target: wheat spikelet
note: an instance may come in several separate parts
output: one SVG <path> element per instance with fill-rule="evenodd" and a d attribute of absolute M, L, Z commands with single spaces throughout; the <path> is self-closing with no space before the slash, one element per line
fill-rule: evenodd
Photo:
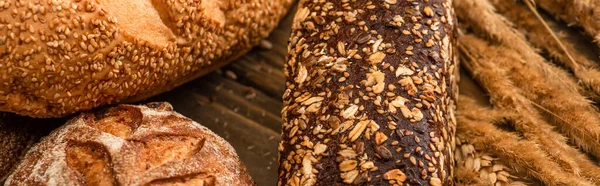
<path fill-rule="evenodd" d="M 488 93 L 493 104 L 505 112 L 510 114 L 514 121 L 515 128 L 524 134 L 528 138 L 541 145 L 543 149 L 565 169 L 579 174 L 579 169 L 577 165 L 576 160 L 571 157 L 565 156 L 563 150 L 570 147 L 565 144 L 566 139 L 562 136 L 552 131 L 552 127 L 544 122 L 525 97 L 522 96 L 519 91 L 508 78 L 509 76 L 505 69 L 497 67 L 494 60 L 501 60 L 501 58 L 491 59 L 482 59 L 476 57 L 477 53 L 482 51 L 474 51 L 475 54 L 468 54 L 469 50 L 481 49 L 471 45 L 484 45 L 483 41 L 479 40 L 471 35 L 466 35 L 459 38 L 460 48 L 465 57 L 463 63 L 467 70 L 471 72 L 474 78 Z M 459 107 L 470 105 L 467 100 L 461 100 Z M 493 112 L 485 112 L 485 115 L 498 115 Z M 478 110 L 474 113 L 484 113 L 484 111 Z M 472 110 L 464 108 L 463 110 Z M 462 50 L 467 47 L 466 51 Z M 468 59 L 470 58 L 476 58 L 478 59 Z M 474 116 L 480 116 L 481 114 Z"/>
<path fill-rule="evenodd" d="M 583 28 L 586 33 L 592 37 L 596 43 L 600 44 L 600 7 L 600 0 L 535 0 L 539 6 L 552 14 L 559 19 L 569 23 L 569 25 L 576 25 Z"/>
<path fill-rule="evenodd" d="M 492 124 L 488 122 L 482 122 L 469 120 L 463 117 L 459 114 L 457 118 L 459 122 L 457 126 L 457 132 L 462 135 L 460 137 L 470 140 L 474 146 L 478 146 L 497 154 L 501 158 L 506 159 L 512 166 L 516 166 L 526 170 L 528 174 L 539 179 L 548 185 L 593 185 L 593 184 L 572 174 L 562 171 L 558 164 L 550 160 L 538 147 L 535 143 L 528 141 L 518 140 L 518 136 L 501 130 L 497 128 Z"/>
<path fill-rule="evenodd" d="M 587 100 L 580 95 L 574 94 L 570 91 L 566 91 L 559 86 L 551 84 L 551 80 L 544 79 L 541 70 L 530 66 L 524 63 L 514 62 L 522 60 L 520 56 L 515 52 L 502 46 L 490 46 L 487 42 L 472 36 L 467 35 L 459 38 L 460 48 L 467 48 L 469 55 L 478 55 L 473 57 L 477 60 L 463 60 L 467 70 L 471 71 L 479 83 L 491 94 L 498 94 L 497 99 L 504 99 L 503 101 L 507 103 L 518 101 L 512 105 L 525 105 L 532 100 L 541 105 L 544 110 L 548 110 L 555 123 L 559 130 L 566 134 L 579 146 L 598 158 L 600 154 L 600 145 L 598 135 L 600 128 L 600 121 L 595 111 Z M 504 83 L 509 76 L 514 81 L 514 86 L 509 83 Z M 524 109 L 512 109 L 518 112 L 527 112 L 527 107 Z M 520 89 L 508 88 L 512 86 L 520 87 Z M 473 64 L 488 66 L 480 67 Z M 471 69 L 476 67 L 478 70 Z M 510 75 L 507 71 L 511 71 Z"/>
<path fill-rule="evenodd" d="M 465 56 L 463 63 L 467 70 L 471 72 L 476 80 L 488 91 L 494 105 L 504 109 L 507 114 L 505 118 L 513 121 L 516 128 L 535 142 L 539 144 L 556 160 L 560 163 L 562 167 L 569 169 L 570 166 L 575 173 L 581 173 L 583 176 L 600 185 L 600 168 L 597 166 L 582 153 L 566 144 L 563 136 L 553 131 L 551 126 L 545 122 L 538 113 L 533 110 L 534 106 L 524 97 L 519 92 L 507 78 L 509 76 L 506 71 L 496 64 L 503 64 L 499 61 L 511 60 L 504 56 L 482 57 L 468 53 Z M 487 52 L 487 54 L 498 53 L 502 53 L 489 46 L 485 46 L 485 42 L 470 35 L 465 35 L 459 39 L 460 49 L 466 48 L 475 54 L 486 55 L 482 52 Z M 497 112 L 487 112 L 484 110 L 469 108 L 473 104 L 468 100 L 460 100 L 459 109 L 463 107 L 468 107 L 461 110 L 477 110 L 477 112 L 468 111 L 462 114 L 472 114 L 474 118 L 483 115 L 498 115 Z M 573 130 L 580 135 L 586 135 L 584 130 L 577 128 L 588 124 L 582 123 L 577 123 L 581 126 L 562 126 L 569 128 L 565 130 Z M 511 52 L 505 52 L 502 54 L 511 55 Z M 580 167 L 583 171 L 577 171 Z"/>
<path fill-rule="evenodd" d="M 582 96 L 568 91 L 564 91 L 560 85 L 553 84 L 551 79 L 545 79 L 544 72 L 527 64 L 510 62 L 510 58 L 507 60 L 501 60 L 498 65 L 504 68 L 508 68 L 512 71 L 511 76 L 517 86 L 523 90 L 523 95 L 539 104 L 548 114 L 554 121 L 561 131 L 565 133 L 574 140 L 574 142 L 584 149 L 597 157 L 600 157 L 600 121 L 598 114 L 588 100 Z M 513 52 L 508 49 L 504 50 L 501 49 L 496 52 Z"/>
<path fill-rule="evenodd" d="M 552 131 L 552 127 L 548 124 L 542 118 L 537 112 L 533 111 L 533 107 L 526 98 L 523 97 L 507 78 L 508 74 L 493 63 L 496 61 L 489 59 L 483 59 L 481 64 L 470 61 L 464 61 L 463 63 L 469 71 L 473 72 L 475 79 L 488 91 L 493 103 L 503 109 L 507 113 L 506 117 L 514 122 L 516 127 L 524 133 L 530 138 L 535 138 L 538 143 L 542 144 L 546 150 L 551 153 L 551 156 L 559 161 L 563 160 L 562 167 L 572 167 L 578 160 L 581 167 L 586 167 L 583 171 L 583 175 L 594 180 L 598 184 L 600 169 L 591 162 L 587 157 L 565 143 L 564 137 Z M 491 116 L 494 118 L 502 118 L 502 116 L 498 116 L 498 111 L 493 111 L 487 112 L 477 109 L 469 108 L 471 109 L 461 109 L 468 115 L 472 115 L 478 118 L 487 118 Z M 471 36 L 467 35 L 458 40 L 462 43 L 471 40 L 476 40 L 468 44 L 482 44 L 476 42 L 477 40 Z M 468 100 L 460 100 L 460 106 L 470 105 Z M 463 59 L 468 60 L 470 55 L 466 55 Z M 476 114 L 478 113 L 487 113 L 485 114 Z M 575 169 L 574 172 L 580 172 Z M 483 51 L 474 51 L 477 52 L 485 52 Z M 461 48 L 465 47 L 461 45 Z"/>
<path fill-rule="evenodd" d="M 476 33 L 481 33 L 489 39 L 493 41 L 497 41 L 500 43 L 514 43 L 514 47 L 518 48 L 519 52 L 528 53 L 531 57 L 536 55 L 535 51 L 530 50 L 528 43 L 521 39 L 523 35 L 510 27 L 511 23 L 505 18 L 496 13 L 493 5 L 488 0 L 454 0 L 453 3 L 457 15 L 461 20 L 461 25 L 470 25 Z"/>
<path fill-rule="evenodd" d="M 557 151 L 553 153 L 552 150 L 550 153 L 554 156 L 560 156 L 569 157 L 568 160 L 573 160 L 577 167 L 578 171 L 574 173 L 588 179 L 597 185 L 600 185 L 600 168 L 585 155 L 585 154 L 563 142 L 554 147 Z M 537 124 L 539 125 L 550 126 L 544 122 L 546 121 L 541 120 L 537 120 L 530 118 L 524 116 L 524 114 L 518 114 L 520 115 L 507 116 L 508 120 L 517 123 L 521 122 L 526 124 L 514 124 L 517 125 L 533 125 Z M 553 135 L 563 137 L 557 133 L 553 131 L 548 131 Z M 559 162 L 563 168 L 565 166 L 564 162 Z M 568 166 L 573 166 L 572 164 Z"/>
<path fill-rule="evenodd" d="M 577 76 L 581 77 L 580 79 L 587 89 L 593 92 L 595 95 L 588 95 L 593 98 L 596 102 L 600 102 L 600 72 L 598 69 L 594 68 L 580 68 L 573 71 L 577 74 Z"/>
<path fill-rule="evenodd" d="M 573 44 L 568 42 L 563 36 L 553 34 L 553 30 L 544 27 L 543 24 L 547 24 L 556 27 L 554 22 L 541 19 L 536 17 L 535 9 L 531 10 L 524 6 L 512 0 L 490 0 L 500 13 L 501 13 L 518 27 L 526 31 L 524 33 L 527 37 L 529 42 L 535 46 L 543 49 L 549 53 L 551 57 L 555 58 L 565 66 L 574 72 L 575 76 L 580 80 L 587 90 L 592 92 L 585 94 L 597 100 L 600 100 L 600 72 L 597 64 L 576 49 Z M 548 39 L 555 36 L 557 37 L 557 42 L 548 42 Z"/>
<path fill-rule="evenodd" d="M 487 0 L 454 0 L 453 4 L 456 10 L 457 16 L 464 21 L 460 23 L 464 26 L 470 26 L 476 34 L 483 36 L 496 43 L 504 45 L 509 48 L 512 49 L 523 56 L 523 61 L 535 66 L 544 71 L 545 77 L 547 79 L 552 79 L 561 84 L 561 87 L 564 87 L 574 93 L 579 93 L 579 88 L 574 79 L 566 72 L 557 67 L 545 62 L 544 58 L 538 54 L 536 50 L 532 47 L 529 44 L 521 33 L 512 28 L 512 23 L 501 15 L 496 13 L 492 4 Z"/>

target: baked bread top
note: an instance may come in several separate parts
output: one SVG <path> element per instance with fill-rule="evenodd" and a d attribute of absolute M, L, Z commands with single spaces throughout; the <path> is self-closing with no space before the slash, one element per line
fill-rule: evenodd
<path fill-rule="evenodd" d="M 292 3 L 292 0 L 101 0 L 66 0 L 62 1 L 40 0 L 0 1 L 0 111 L 6 111 L 34 117 L 58 117 L 110 103 L 139 100 L 163 92 L 224 65 L 246 52 L 268 35 Z"/>
<path fill-rule="evenodd" d="M 171 105 L 167 103 L 151 103 L 146 106 L 120 105 L 114 108 L 109 109 L 103 113 L 84 113 L 70 121 L 65 125 L 54 131 L 29 150 L 23 160 L 11 175 L 6 179 L 6 185 L 157 185 L 250 185 L 254 184 L 245 167 L 240 161 L 233 147 L 224 140 L 206 128 L 191 120 L 173 111 Z"/>

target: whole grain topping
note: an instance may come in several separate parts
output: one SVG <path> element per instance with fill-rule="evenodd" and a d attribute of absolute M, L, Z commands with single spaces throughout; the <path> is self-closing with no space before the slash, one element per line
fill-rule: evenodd
<path fill-rule="evenodd" d="M 282 114 L 284 123 L 280 154 L 280 166 L 279 185 L 313 185 L 315 180 L 321 185 L 335 185 L 334 180 L 338 180 L 346 184 L 380 185 L 385 184 L 432 185 L 452 182 L 452 152 L 454 121 L 448 115 L 453 113 L 456 73 L 452 47 L 454 35 L 452 17 L 450 1 L 442 0 L 413 0 L 409 1 L 389 0 L 378 1 L 370 0 L 343 0 L 339 1 L 303 1 L 296 15 L 289 45 L 288 61 L 285 65 L 287 83 Z M 310 157 L 311 171 L 305 170 L 304 162 L 305 157 Z"/>

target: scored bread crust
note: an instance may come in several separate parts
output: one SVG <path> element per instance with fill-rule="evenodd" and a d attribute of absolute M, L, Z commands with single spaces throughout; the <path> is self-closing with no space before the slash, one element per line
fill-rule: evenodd
<path fill-rule="evenodd" d="M 233 147 L 223 139 L 205 127 L 173 111 L 171 105 L 167 103 L 150 103 L 145 106 L 122 105 L 109 109 L 102 113 L 83 113 L 52 133 L 30 149 L 16 169 L 7 179 L 5 185 L 143 185 L 255 185 L 245 167 L 239 159 Z"/>
<path fill-rule="evenodd" d="M 452 186 L 454 165 L 453 152 L 456 121 L 454 117 L 456 96 L 458 92 L 458 67 L 454 49 L 456 21 L 452 7 L 452 0 L 384 0 L 320 1 L 304 0 L 299 3 L 299 7 L 294 19 L 285 70 L 287 80 L 282 113 L 283 121 L 281 141 L 279 148 L 279 185 L 415 185 Z"/>
<path fill-rule="evenodd" d="M 137 101 L 165 91 L 207 73 L 228 63 L 246 52 L 268 35 L 275 27 L 291 5 L 293 0 L 106 0 L 68 0 L 62 1 L 40 0 L 27 0 L 23 1 L 9 0 L 0 2 L 0 110 L 35 117 L 58 117 L 106 104 L 127 101 Z"/>

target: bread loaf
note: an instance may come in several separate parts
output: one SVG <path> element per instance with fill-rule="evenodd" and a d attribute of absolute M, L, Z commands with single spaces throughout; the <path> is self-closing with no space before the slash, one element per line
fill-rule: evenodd
<path fill-rule="evenodd" d="M 146 106 L 121 105 L 101 113 L 85 113 L 71 120 L 65 125 L 54 131 L 29 150 L 20 164 L 12 174 L 6 180 L 6 185 L 192 185 L 254 185 L 245 167 L 238 158 L 234 149 L 224 140 L 206 128 L 191 120 L 173 111 L 171 106 L 167 103 L 151 103 Z"/>
<path fill-rule="evenodd" d="M 455 127 L 454 111 L 457 92 L 458 71 L 453 46 L 455 42 L 455 19 L 450 0 L 414 0 L 410 1 L 394 0 L 341 0 L 321 1 L 303 0 L 300 4 L 293 23 L 285 74 L 287 79 L 284 97 L 282 142 L 279 147 L 279 185 L 434 185 L 453 185 L 453 151 Z"/>
<path fill-rule="evenodd" d="M 222 66 L 243 54 L 266 37 L 284 15 L 291 4 L 292 0 L 111 0 L 5 0 L 0 2 L 0 110 L 36 117 L 58 117 L 110 103 L 139 100 L 163 92 Z"/>

